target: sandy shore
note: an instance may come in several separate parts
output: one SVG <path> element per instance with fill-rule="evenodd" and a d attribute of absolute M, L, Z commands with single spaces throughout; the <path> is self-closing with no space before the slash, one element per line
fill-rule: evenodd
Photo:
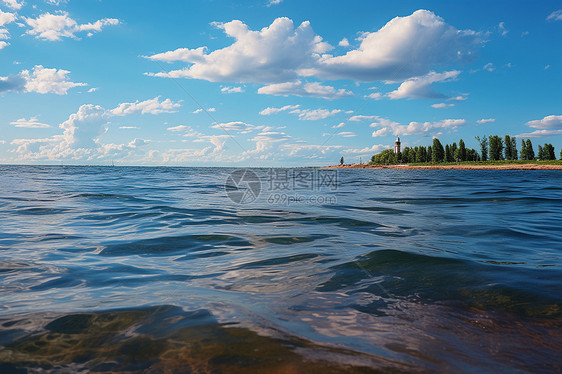
<path fill-rule="evenodd" d="M 489 165 L 427 165 L 421 166 L 399 165 L 376 165 L 354 164 L 347 165 L 340 165 L 324 167 L 330 169 L 440 169 L 463 170 L 562 170 L 562 165 L 534 164 L 511 164 Z"/>

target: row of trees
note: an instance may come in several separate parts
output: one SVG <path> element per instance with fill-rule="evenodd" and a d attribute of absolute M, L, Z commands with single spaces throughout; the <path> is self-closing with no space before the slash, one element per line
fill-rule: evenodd
<path fill-rule="evenodd" d="M 464 141 L 460 139 L 459 143 L 447 144 L 444 147 L 438 138 L 434 138 L 431 146 L 426 147 L 422 146 L 410 147 L 405 147 L 402 152 L 396 153 L 390 149 L 381 152 L 372 157 L 371 162 L 377 164 L 418 163 L 425 163 L 430 162 L 434 163 L 449 162 L 478 161 L 497 160 L 518 160 L 520 155 L 521 160 L 536 160 L 531 139 L 522 139 L 521 149 L 518 153 L 517 144 L 517 139 L 508 135 L 501 137 L 497 135 L 487 137 L 476 137 L 480 147 L 480 154 L 477 150 L 466 148 Z M 556 160 L 555 153 L 553 145 L 548 143 L 538 147 L 538 160 Z M 562 160 L 562 150 L 560 156 Z"/>

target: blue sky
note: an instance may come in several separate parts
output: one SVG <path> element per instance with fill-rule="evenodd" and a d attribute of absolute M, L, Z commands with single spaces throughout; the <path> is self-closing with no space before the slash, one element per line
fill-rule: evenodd
<path fill-rule="evenodd" d="M 392 147 L 396 135 L 400 135 L 404 146 L 428 145 L 435 135 L 448 144 L 463 138 L 468 147 L 476 147 L 475 136 L 498 134 L 532 138 L 533 144 L 553 143 L 558 156 L 562 143 L 562 48 L 562 3 L 558 1 L 409 1 L 393 2 L 371 1 L 212 1 L 0 0 L 0 163 L 53 164 L 120 164 L 124 165 L 255 166 L 327 165 L 337 163 L 342 155 L 349 162 L 365 160 L 381 150 Z"/>

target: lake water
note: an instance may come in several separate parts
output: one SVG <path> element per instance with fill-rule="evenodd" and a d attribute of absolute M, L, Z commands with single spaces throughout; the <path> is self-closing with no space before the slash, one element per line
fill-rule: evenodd
<path fill-rule="evenodd" d="M 307 187 L 303 180 L 281 184 L 287 170 L 252 169 L 260 180 L 260 189 L 240 204 L 224 185 L 234 168 L 0 166 L 0 372 L 206 372 L 368 372 L 372 370 L 430 372 L 558 372 L 562 371 L 562 171 L 337 170 L 321 183 L 320 170 L 288 170 L 312 173 L 316 185 Z"/>

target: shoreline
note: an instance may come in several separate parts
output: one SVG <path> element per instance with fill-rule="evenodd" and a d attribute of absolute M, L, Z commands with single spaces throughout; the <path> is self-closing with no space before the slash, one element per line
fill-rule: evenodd
<path fill-rule="evenodd" d="M 503 164 L 495 165 L 465 165 L 461 164 L 455 165 L 406 165 L 408 164 L 400 165 L 378 165 L 356 164 L 349 164 L 347 165 L 339 165 L 323 167 L 325 169 L 419 169 L 442 170 L 562 170 L 562 165 L 544 164 L 509 164 L 501 165 Z"/>

